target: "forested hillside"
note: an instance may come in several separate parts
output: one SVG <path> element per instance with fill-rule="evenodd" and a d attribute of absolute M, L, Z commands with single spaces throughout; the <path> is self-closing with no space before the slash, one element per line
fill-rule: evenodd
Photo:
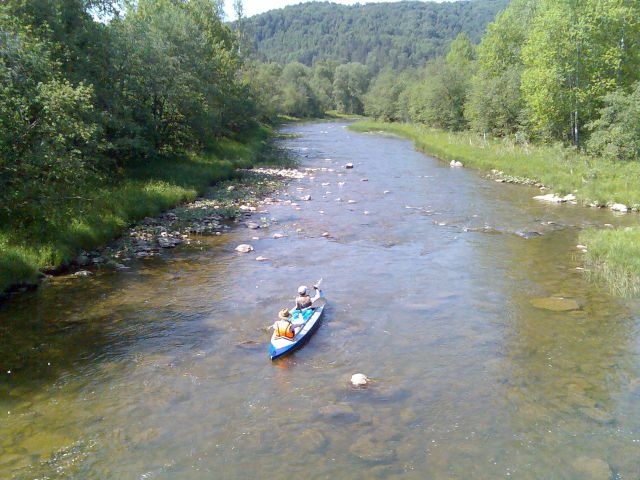
<path fill-rule="evenodd" d="M 444 54 L 450 42 L 463 31 L 475 44 L 479 41 L 487 25 L 508 4 L 508 0 L 474 0 L 455 2 L 405 2 L 344 6 L 335 4 L 315 2 L 291 6 L 245 19 L 241 23 L 247 42 L 260 60 L 284 64 L 295 61 L 311 66 L 320 60 L 334 60 L 340 63 L 358 62 L 366 65 L 374 73 L 384 68 L 400 69 L 423 66 L 427 60 Z"/>

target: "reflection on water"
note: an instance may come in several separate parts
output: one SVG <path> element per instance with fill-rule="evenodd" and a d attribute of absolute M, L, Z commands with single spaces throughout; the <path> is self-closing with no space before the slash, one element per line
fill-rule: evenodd
<path fill-rule="evenodd" d="M 91 278 L 56 278 L 41 289 L 0 307 L 0 478 L 280 478 L 296 475 L 324 478 L 622 478 L 640 478 L 640 394 L 637 302 L 615 298 L 583 279 L 576 244 L 578 230 L 589 225 L 636 222 L 635 218 L 575 207 L 535 204 L 532 189 L 492 183 L 466 170 L 451 169 L 414 151 L 410 143 L 395 138 L 349 133 L 340 122 L 290 127 L 303 137 L 287 140 L 290 147 L 307 155 L 304 166 L 315 169 L 308 177 L 290 184 L 288 199 L 311 195 L 312 200 L 269 208 L 278 225 L 257 231 L 240 228 L 223 237 L 205 238 L 161 258 L 142 261 L 128 273 L 99 273 Z M 329 302 L 322 326 L 302 351 L 273 363 L 269 362 L 266 330 L 278 310 L 292 301 L 296 285 L 322 277 Z M 547 297 L 569 299 L 575 307 L 561 312 L 539 308 Z M 348 387 L 351 374 L 365 372 L 375 383 L 365 390 Z M 255 256 L 235 253 L 237 243 L 252 243 Z M 269 261 L 256 263 L 256 255 L 268 256 Z M 347 161 L 355 164 L 353 171 L 342 168 Z M 275 231 L 287 236 L 273 240 Z"/>

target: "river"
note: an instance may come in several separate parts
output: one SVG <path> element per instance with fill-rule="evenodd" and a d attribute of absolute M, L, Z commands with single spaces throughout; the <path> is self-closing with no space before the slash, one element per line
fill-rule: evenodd
<path fill-rule="evenodd" d="M 532 199 L 538 189 L 495 183 L 467 169 L 455 169 L 415 151 L 409 141 L 387 136 L 349 132 L 344 121 L 290 126 L 283 131 L 299 135 L 284 142 L 312 170 L 305 178 L 292 181 L 278 196 L 294 200 L 297 205 L 277 204 L 253 218 L 265 217 L 272 225 L 259 231 L 239 227 L 220 237 L 207 237 L 157 258 L 141 260 L 125 273 L 99 271 L 90 278 L 57 277 L 39 289 L 0 305 L 0 478 L 142 479 L 259 478 L 546 479 L 636 479 L 640 477 L 640 365 L 638 301 L 609 296 L 605 287 L 585 280 L 576 244 L 579 230 L 588 226 L 623 225 L 637 221 L 633 217 L 569 205 L 545 205 Z M 292 303 L 297 285 L 322 279 L 328 303 L 322 325 L 303 349 L 274 363 L 269 360 L 266 327 L 272 323 L 279 309 Z M 351 389 L 348 381 L 353 373 L 364 373 L 373 380 L 369 388 Z M 242 255 L 233 250 L 240 243 L 250 243 L 256 251 Z"/>

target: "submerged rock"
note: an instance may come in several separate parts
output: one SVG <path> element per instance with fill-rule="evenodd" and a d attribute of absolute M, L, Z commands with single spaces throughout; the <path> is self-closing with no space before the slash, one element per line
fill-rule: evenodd
<path fill-rule="evenodd" d="M 337 404 L 332 404 L 319 408 L 319 414 L 323 417 L 328 420 L 336 420 L 342 422 L 355 422 L 359 420 L 359 416 L 353 409 L 350 405 L 343 403 L 335 403 Z"/>
<path fill-rule="evenodd" d="M 531 305 L 537 308 L 549 310 L 558 312 L 578 310 L 581 308 L 578 302 L 574 299 L 567 298 L 561 297 L 547 297 L 545 298 L 534 298 L 530 300 Z"/>
<path fill-rule="evenodd" d="M 389 463 L 395 460 L 396 456 L 396 451 L 390 446 L 376 438 L 376 436 L 372 434 L 368 434 L 359 438 L 349 449 L 350 452 L 358 458 L 367 462 L 378 463 Z"/>
<path fill-rule="evenodd" d="M 591 458 L 583 456 L 576 459 L 572 464 L 572 466 L 576 472 L 580 475 L 580 478 L 587 480 L 609 480 L 612 473 L 609 464 L 604 460 L 597 458 Z"/>
<path fill-rule="evenodd" d="M 323 434 L 317 430 L 311 429 L 307 429 L 302 431 L 298 437 L 298 444 L 301 445 L 302 449 L 308 453 L 312 453 L 320 451 L 329 443 Z"/>
<path fill-rule="evenodd" d="M 586 417 L 592 420 L 597 423 L 604 424 L 611 424 L 615 422 L 614 417 L 607 412 L 603 409 L 598 407 L 584 407 L 580 408 L 580 412 Z"/>

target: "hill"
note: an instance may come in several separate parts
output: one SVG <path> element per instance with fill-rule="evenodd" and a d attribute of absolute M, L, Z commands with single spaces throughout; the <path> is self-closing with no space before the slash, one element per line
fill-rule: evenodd
<path fill-rule="evenodd" d="M 445 53 L 448 45 L 459 33 L 464 32 L 475 42 L 479 41 L 488 23 L 494 19 L 497 13 L 505 8 L 510 0 L 474 0 L 442 3 L 409 1 L 348 6 L 322 2 L 305 3 L 267 12 L 243 20 L 242 29 L 257 58 L 263 61 L 271 61 L 283 64 L 295 61 L 311 66 L 320 60 L 334 60 L 340 63 L 359 62 L 367 65 L 374 73 L 387 66 L 398 70 L 413 66 L 422 66 L 429 59 Z"/>

